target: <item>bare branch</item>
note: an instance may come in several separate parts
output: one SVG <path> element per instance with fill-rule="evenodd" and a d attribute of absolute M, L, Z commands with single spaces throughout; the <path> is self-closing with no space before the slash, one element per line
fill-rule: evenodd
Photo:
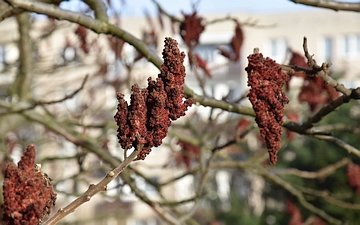
<path fill-rule="evenodd" d="M 30 88 L 32 76 L 33 57 L 32 56 L 32 43 L 29 32 L 31 28 L 30 19 L 30 14 L 26 12 L 16 15 L 18 24 L 19 36 L 19 51 L 20 65 L 15 84 L 12 88 L 13 95 L 16 93 L 18 96 L 20 101 L 22 100 L 29 99 L 31 96 Z"/>
<path fill-rule="evenodd" d="M 322 209 L 318 208 L 307 201 L 304 197 L 302 193 L 289 183 L 277 176 L 271 173 L 267 170 L 263 168 L 258 168 L 258 172 L 263 175 L 270 180 L 297 198 L 297 199 L 302 206 L 311 212 L 319 216 L 323 219 L 332 224 L 336 224 L 339 225 L 344 224 L 339 220 L 329 215 L 324 211 Z"/>
<path fill-rule="evenodd" d="M 6 115 L 10 113 L 21 113 L 28 110 L 34 109 L 36 106 L 41 105 L 47 105 L 59 103 L 72 98 L 79 92 L 83 89 L 86 82 L 88 78 L 88 75 L 86 75 L 80 87 L 72 92 L 71 94 L 66 95 L 62 98 L 57 100 L 47 101 L 34 101 L 30 106 L 19 108 L 13 109 L 10 111 L 4 113 L 0 113 L 0 116 L 2 116 Z"/>
<path fill-rule="evenodd" d="M 152 0 L 152 1 L 157 7 L 159 11 L 160 12 L 168 17 L 173 22 L 181 23 L 183 20 L 179 18 L 175 17 L 177 16 L 172 15 L 165 11 L 162 7 L 156 0 Z"/>
<path fill-rule="evenodd" d="M 311 212 L 319 216 L 328 222 L 332 224 L 339 224 L 337 225 L 343 224 L 341 221 L 329 215 L 324 211 L 316 207 L 307 201 L 304 196 L 303 193 L 296 188 L 291 184 L 274 174 L 266 168 L 264 168 L 261 166 L 257 166 L 258 164 L 249 160 L 246 162 L 235 162 L 233 161 L 216 163 L 211 166 L 212 169 L 217 168 L 234 168 L 245 169 L 249 171 L 252 171 L 261 175 L 267 178 L 271 181 L 285 190 L 295 197 L 296 197 L 300 204 L 305 208 Z M 268 156 L 265 153 L 264 156 Z"/>
<path fill-rule="evenodd" d="M 303 39 L 303 49 L 306 57 L 308 61 L 308 65 L 311 66 L 315 75 L 323 79 L 325 83 L 333 87 L 338 91 L 342 93 L 347 96 L 350 96 L 352 93 L 352 89 L 348 89 L 342 84 L 340 84 L 335 80 L 328 75 L 328 69 L 331 65 L 331 63 L 325 64 L 327 63 L 323 63 L 320 67 L 313 58 L 313 55 L 310 55 L 307 45 L 307 39 L 305 36 Z"/>
<path fill-rule="evenodd" d="M 328 0 L 289 0 L 297 4 L 301 4 L 309 6 L 313 6 L 315 7 L 331 9 L 337 11 L 349 11 L 360 12 L 360 2 L 344 2 Z"/>
<path fill-rule="evenodd" d="M 303 171 L 296 169 L 291 168 L 283 169 L 275 169 L 271 171 L 275 173 L 275 174 L 282 175 L 294 175 L 302 178 L 311 179 L 322 179 L 332 174 L 338 169 L 342 167 L 347 165 L 351 161 L 347 158 L 343 158 L 343 159 L 333 164 L 331 164 L 317 171 L 313 172 L 307 171 Z"/>
<path fill-rule="evenodd" d="M 202 96 L 197 94 L 192 90 L 186 86 L 184 86 L 184 92 L 187 97 L 193 97 L 197 104 L 214 108 L 219 108 L 229 112 L 233 112 L 245 115 L 253 116 L 254 118 L 255 114 L 252 108 L 239 105 L 239 104 L 230 103 L 225 101 L 214 99 L 216 98 Z"/>
<path fill-rule="evenodd" d="M 343 93 L 343 95 L 324 106 L 314 115 L 307 120 L 304 124 L 300 125 L 292 122 L 288 122 L 284 123 L 284 127 L 288 128 L 289 130 L 304 134 L 304 133 L 311 134 L 314 132 L 309 130 L 315 123 L 318 123 L 324 117 L 332 112 L 343 104 L 348 102 L 352 99 L 360 99 L 360 88 L 354 89 L 347 89 L 344 85 L 339 83 L 328 75 L 328 68 L 332 65 L 324 63 L 320 66 L 318 65 L 312 55 L 308 52 L 307 39 L 308 38 L 304 37 L 303 42 L 303 47 L 305 56 L 308 61 L 308 65 L 312 67 L 313 70 L 296 66 L 282 66 L 282 69 L 286 70 L 292 73 L 295 72 L 299 72 L 304 73 L 310 76 L 317 76 L 323 79 L 325 83 L 334 88 L 339 92 Z"/>
<path fill-rule="evenodd" d="M 65 100 L 73 98 L 73 97 L 83 89 L 86 82 L 89 76 L 87 75 L 86 75 L 82 82 L 81 86 L 77 89 L 75 90 L 70 94 L 66 95 L 62 98 L 57 100 L 47 101 L 35 101 L 34 105 L 44 105 L 53 104 L 65 101 Z"/>
<path fill-rule="evenodd" d="M 295 187 L 297 188 L 303 192 L 305 194 L 323 198 L 324 200 L 333 205 L 339 207 L 346 209 L 353 210 L 360 210 L 360 204 L 354 204 L 340 200 L 330 195 L 330 192 L 326 190 L 324 191 L 315 190 L 310 188 L 306 188 L 297 186 Z"/>
<path fill-rule="evenodd" d="M 349 102 L 351 98 L 348 96 L 343 95 L 338 98 L 325 105 L 314 115 L 308 118 L 308 119 L 303 125 L 302 123 L 302 127 L 305 131 L 306 130 L 310 128 L 314 126 L 313 125 L 317 123 L 327 115 L 333 112 L 339 107 L 344 104 Z"/>
<path fill-rule="evenodd" d="M 20 9 L 15 9 L 11 6 L 8 5 L 5 1 L 1 0 L 0 1 L 0 22 L 7 18 L 22 12 L 24 11 Z"/>
<path fill-rule="evenodd" d="M 108 20 L 107 9 L 105 3 L 101 0 L 84 0 L 85 3 L 93 10 L 94 10 L 95 16 L 95 18 L 101 21 L 107 22 Z"/>
<path fill-rule="evenodd" d="M 173 217 L 173 216 L 168 213 L 163 209 L 162 209 L 155 205 L 151 205 L 151 208 L 165 221 L 169 224 L 174 225 L 179 225 L 182 224 Z"/>
<path fill-rule="evenodd" d="M 329 142 L 333 143 L 340 147 L 344 149 L 348 152 L 357 156 L 358 157 L 360 157 L 360 150 L 351 145 L 344 141 L 333 136 L 327 135 L 314 135 L 314 137 L 321 140 L 325 140 Z"/>

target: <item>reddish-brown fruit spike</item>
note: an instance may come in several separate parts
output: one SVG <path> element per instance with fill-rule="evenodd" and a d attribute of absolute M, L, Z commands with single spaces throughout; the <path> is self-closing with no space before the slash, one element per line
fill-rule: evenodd
<path fill-rule="evenodd" d="M 207 66 L 206 60 L 205 62 L 198 54 L 193 55 L 190 51 L 188 54 L 190 65 L 191 66 L 193 66 L 195 64 L 204 71 L 204 72 L 207 76 L 211 78 L 212 76 L 210 71 L 208 67 Z"/>
<path fill-rule="evenodd" d="M 291 51 L 292 55 L 292 56 L 289 62 L 289 65 L 294 65 L 305 68 L 310 68 L 310 67 L 307 63 L 305 57 L 300 54 L 296 52 Z"/>
<path fill-rule="evenodd" d="M 255 120 L 259 127 L 261 136 L 265 141 L 269 154 L 271 164 L 276 164 L 277 158 L 277 152 L 279 151 L 282 132 L 283 117 L 284 109 L 284 104 L 288 104 L 289 100 L 281 89 L 289 78 L 286 74 L 282 72 L 281 67 L 273 60 L 269 58 L 264 59 L 262 53 L 257 53 L 248 56 L 249 63 L 245 70 L 247 71 L 248 77 L 248 86 L 250 86 L 250 90 L 248 96 L 256 115 Z"/>
<path fill-rule="evenodd" d="M 108 36 L 108 40 L 110 47 L 115 54 L 115 58 L 117 59 L 121 57 L 122 50 L 124 45 L 124 44 L 126 42 L 121 39 L 117 37 L 113 36 Z"/>
<path fill-rule="evenodd" d="M 289 200 L 287 200 L 286 205 L 286 210 L 289 215 L 290 213 L 290 219 L 288 225 L 302 225 L 303 223 L 303 219 L 299 209 L 298 209 L 296 205 Z"/>
<path fill-rule="evenodd" d="M 195 54 L 195 58 L 199 67 L 204 71 L 207 76 L 211 78 L 212 76 L 210 71 L 207 66 L 207 63 L 197 54 Z"/>
<path fill-rule="evenodd" d="M 83 49 L 84 53 L 88 53 L 89 51 L 88 44 L 86 40 L 87 34 L 87 28 L 84 27 L 79 25 L 76 30 L 75 33 L 79 38 L 81 45 L 80 44 L 82 51 Z"/>
<path fill-rule="evenodd" d="M 336 98 L 339 97 L 339 93 L 334 88 L 330 86 L 325 84 L 323 80 L 319 77 L 310 77 L 303 74 L 298 73 L 294 73 L 290 75 L 304 78 L 303 85 L 297 99 L 301 102 L 306 102 L 309 106 L 312 113 L 317 110 L 318 105 L 323 103 L 327 103 Z M 292 56 L 289 62 L 290 65 L 294 65 L 299 66 L 305 68 L 311 69 L 311 67 L 307 65 L 306 60 L 301 54 L 292 51 Z M 288 81 L 286 86 L 288 90 L 289 88 Z M 326 93 L 324 96 L 324 92 Z"/>
<path fill-rule="evenodd" d="M 118 127 L 117 132 L 118 130 L 118 132 L 117 136 L 120 144 L 123 149 L 130 149 L 132 144 L 132 139 L 134 138 L 132 134 L 130 134 L 130 128 L 128 122 L 128 105 L 126 101 L 124 99 L 124 95 L 121 93 L 117 93 L 118 104 L 117 108 L 117 112 L 115 116 L 114 117 Z"/>
<path fill-rule="evenodd" d="M 147 117 L 147 109 L 146 104 L 147 92 L 146 88 L 141 90 L 136 84 L 132 86 L 131 103 L 129 107 L 129 111 L 128 118 L 129 122 L 130 132 L 133 136 L 133 145 L 135 148 L 139 144 L 143 145 L 146 144 L 147 128 L 146 129 Z"/>
<path fill-rule="evenodd" d="M 231 59 L 231 53 L 230 52 L 220 48 L 218 49 L 220 52 L 220 54 L 229 59 Z"/>
<path fill-rule="evenodd" d="M 26 151 L 19 162 L 17 167 L 12 162 L 7 167 L 4 176 L 3 190 L 4 202 L 3 207 L 4 211 L 3 218 L 3 223 L 7 225 L 34 224 L 38 224 L 43 216 L 50 214 L 50 210 L 51 206 L 55 205 L 56 198 L 56 194 L 53 192 L 50 180 L 45 174 L 35 170 L 35 160 L 36 148 L 32 144 L 27 147 Z"/>
<path fill-rule="evenodd" d="M 292 51 L 291 54 L 292 54 L 291 58 L 289 62 L 289 65 L 300 66 L 298 67 L 309 68 L 309 69 L 311 68 L 307 65 L 305 57 L 304 58 L 301 54 Z M 290 73 L 290 79 L 292 76 L 301 77 L 305 79 L 307 76 L 305 74 L 297 73 L 292 73 L 291 75 Z M 289 90 L 289 86 L 290 80 L 289 78 L 288 82 L 286 82 L 286 90 Z"/>
<path fill-rule="evenodd" d="M 358 196 L 359 194 L 360 196 L 360 165 L 355 164 L 353 163 L 349 163 L 347 167 L 347 175 L 349 186 L 355 189 Z"/>
<path fill-rule="evenodd" d="M 180 53 L 176 41 L 170 38 L 166 38 L 163 54 L 164 63 L 161 68 L 161 72 L 156 80 L 148 79 L 148 87 L 145 89 L 141 89 L 136 85 L 132 86 L 131 102 L 129 106 L 124 99 L 124 95 L 120 93 L 117 94 L 118 103 L 117 112 L 114 117 L 118 127 L 118 132 L 117 136 L 123 149 L 129 149 L 133 147 L 137 148 L 142 147 L 139 151 L 137 159 L 144 159 L 151 152 L 151 148 L 161 145 L 162 141 L 166 136 L 168 128 L 171 124 L 171 119 L 175 120 L 181 116 L 185 115 L 186 108 L 195 102 L 191 99 L 183 100 L 184 96 L 183 92 L 183 88 L 185 73 L 185 67 L 183 66 L 184 52 Z"/>
<path fill-rule="evenodd" d="M 240 58 L 240 51 L 243 43 L 244 37 L 242 29 L 240 23 L 237 22 L 237 24 L 235 30 L 235 35 L 232 39 L 231 42 L 231 46 L 235 56 L 233 60 L 236 61 L 238 61 Z"/>
<path fill-rule="evenodd" d="M 157 78 L 154 82 L 150 77 L 148 80 L 148 92 L 149 94 L 147 100 L 148 116 L 149 120 L 148 124 L 149 128 L 152 132 L 152 134 L 147 137 L 152 137 L 152 139 L 148 141 L 155 147 L 162 145 L 162 140 L 166 137 L 168 129 L 171 123 L 169 116 L 169 111 L 166 107 L 166 93 L 164 89 L 164 85 L 161 79 Z"/>
<path fill-rule="evenodd" d="M 163 81 L 165 90 L 167 94 L 166 106 L 170 113 L 170 118 L 173 120 L 185 115 L 187 108 L 194 103 L 194 99 L 187 99 L 183 101 L 184 96 L 183 91 L 184 90 L 183 86 L 185 78 L 185 68 L 183 64 L 185 56 L 184 52 L 180 52 L 177 46 L 176 40 L 169 38 L 165 38 L 165 47 L 162 54 L 163 56 L 164 62 L 161 68 L 161 74 L 159 74 L 159 78 Z"/>
<path fill-rule="evenodd" d="M 298 96 L 299 101 L 302 102 L 307 102 L 310 107 L 311 112 L 315 112 L 318 107 L 318 105 L 323 103 L 327 103 L 336 98 L 340 95 L 339 94 L 333 87 L 331 87 L 324 83 L 324 81 L 319 77 L 306 77 L 300 92 Z M 324 96 L 324 92 L 326 93 Z"/>
<path fill-rule="evenodd" d="M 242 32 L 241 24 L 238 22 L 236 22 L 235 33 L 230 43 L 231 49 L 231 51 L 229 51 L 219 48 L 220 54 L 232 61 L 238 61 L 240 58 L 240 52 L 244 39 L 243 30 Z"/>
<path fill-rule="evenodd" d="M 184 20 L 180 25 L 180 34 L 182 38 L 188 47 L 191 49 L 196 46 L 199 42 L 199 40 L 201 33 L 205 30 L 205 26 L 202 23 L 203 18 L 197 16 L 197 12 L 196 11 L 192 13 L 194 14 L 183 14 L 185 19 Z"/>
<path fill-rule="evenodd" d="M 137 160 L 144 160 L 149 153 L 151 152 L 151 149 L 142 149 L 137 156 Z"/>
<path fill-rule="evenodd" d="M 237 126 L 236 127 L 236 131 L 239 132 L 244 132 L 246 129 L 251 123 L 252 122 L 244 118 L 241 118 L 238 122 Z"/>
<path fill-rule="evenodd" d="M 201 151 L 200 147 L 184 141 L 183 140 L 179 140 L 178 143 L 178 145 L 180 145 L 182 149 L 182 150 L 176 158 L 177 164 L 183 163 L 189 171 L 191 168 L 191 164 L 192 160 L 194 160 L 198 161 L 200 158 L 200 151 Z"/>

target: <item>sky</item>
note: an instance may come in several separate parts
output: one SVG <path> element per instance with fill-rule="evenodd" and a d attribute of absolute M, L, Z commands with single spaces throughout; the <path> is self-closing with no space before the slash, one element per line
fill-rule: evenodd
<path fill-rule="evenodd" d="M 195 3 L 197 11 L 202 14 L 213 13 L 229 13 L 243 11 L 250 13 L 269 13 L 276 12 L 309 10 L 313 7 L 309 7 L 293 3 L 288 0 L 215 0 L 181 0 L 183 1 L 175 0 L 157 0 L 160 4 L 168 13 L 177 15 L 181 13 L 181 11 L 188 13 L 193 12 L 193 6 Z M 145 9 L 149 11 L 151 15 L 156 15 L 156 8 L 154 3 L 150 0 L 111 0 L 113 5 L 122 16 L 127 17 L 134 17 L 143 16 Z M 61 7 L 66 9 L 73 10 L 81 8 L 83 3 L 77 0 L 66 2 L 62 3 Z"/>
<path fill-rule="evenodd" d="M 161 6 L 168 12 L 172 14 L 178 14 L 182 11 L 189 13 L 193 11 L 192 9 L 194 4 L 198 6 L 196 7 L 200 13 L 229 13 L 234 12 L 245 11 L 251 13 L 262 13 L 278 11 L 297 10 L 306 10 L 310 8 L 304 6 L 292 3 L 287 0 L 251 0 L 253 1 L 245 0 L 187 0 L 183 1 L 173 0 L 158 0 Z M 155 7 L 151 0 L 137 0 L 133 1 L 127 0 L 122 7 L 124 16 L 139 16 L 143 15 L 144 8 L 146 8 L 151 12 L 155 12 Z"/>
<path fill-rule="evenodd" d="M 182 12 L 189 13 L 193 11 L 193 6 L 195 3 L 197 11 L 201 14 L 219 13 L 226 14 L 230 14 L 233 12 L 244 12 L 256 14 L 259 13 L 295 12 L 318 10 L 317 8 L 294 3 L 288 0 L 157 0 L 166 12 L 171 14 L 178 15 Z M 157 10 L 154 3 L 150 0 L 111 0 L 112 4 L 116 10 L 123 17 L 135 17 L 144 16 L 144 12 L 145 8 L 151 15 L 156 15 Z M 83 3 L 77 0 L 67 2 L 63 2 L 61 7 L 71 10 L 75 10 L 81 7 Z M 360 0 L 346 0 L 346 2 L 356 2 Z M 109 12 L 110 16 L 111 12 Z"/>
<path fill-rule="evenodd" d="M 305 10 L 309 10 L 310 7 L 302 6 L 304 5 L 295 4 L 287 0 L 219 0 L 196 0 L 198 1 L 190 0 L 181 1 L 171 0 L 158 0 L 161 6 L 168 12 L 172 14 L 178 14 L 182 11 L 187 12 L 192 12 L 192 7 L 195 3 L 199 12 L 202 13 L 229 13 L 234 12 L 245 11 L 251 13 L 263 13 L 281 11 L 286 11 Z M 130 1 L 128 0 L 123 7 L 124 15 L 142 15 L 144 8 L 155 9 L 155 7 L 151 0 L 142 0 Z"/>

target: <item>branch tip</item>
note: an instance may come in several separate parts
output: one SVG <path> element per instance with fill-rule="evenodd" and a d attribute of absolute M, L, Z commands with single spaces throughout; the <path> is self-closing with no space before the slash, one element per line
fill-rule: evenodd
<path fill-rule="evenodd" d="M 108 176 L 111 177 L 112 177 L 116 174 L 112 171 L 110 171 L 109 173 L 108 171 Z"/>

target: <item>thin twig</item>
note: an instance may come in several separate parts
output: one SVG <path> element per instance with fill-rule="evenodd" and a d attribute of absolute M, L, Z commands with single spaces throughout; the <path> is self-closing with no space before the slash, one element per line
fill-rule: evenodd
<path fill-rule="evenodd" d="M 347 96 L 350 96 L 352 93 L 352 89 L 347 89 L 344 85 L 339 83 L 331 77 L 330 77 L 328 73 L 328 69 L 331 65 L 331 63 L 323 63 L 320 67 L 316 62 L 312 55 L 309 53 L 307 43 L 307 37 L 303 37 L 303 48 L 305 56 L 306 57 L 308 61 L 308 65 L 312 67 L 313 73 L 317 76 L 323 79 L 325 83 L 332 87 L 333 87 L 338 91 L 342 93 Z"/>
<path fill-rule="evenodd" d="M 157 7 L 159 12 L 164 15 L 168 17 L 173 22 L 182 23 L 183 21 L 182 19 L 175 17 L 177 16 L 172 15 L 167 12 L 163 8 L 156 0 L 152 0 L 152 1 Z"/>
<path fill-rule="evenodd" d="M 349 102 L 351 99 L 350 97 L 343 95 L 325 105 L 314 115 L 308 118 L 308 119 L 304 124 L 303 122 L 302 127 L 305 131 L 306 130 L 310 128 L 315 124 L 322 120 L 325 116 L 333 112 L 339 107 L 344 104 Z"/>
<path fill-rule="evenodd" d="M 93 10 L 94 10 L 95 18 L 101 21 L 107 22 L 108 21 L 107 8 L 105 4 L 102 0 L 84 0 L 85 3 Z"/>
<path fill-rule="evenodd" d="M 121 173 L 137 156 L 138 154 L 138 150 L 134 150 L 119 166 L 112 170 L 108 172 L 106 176 L 98 183 L 96 185 L 92 184 L 89 187 L 87 191 L 64 208 L 60 208 L 57 213 L 47 220 L 44 224 L 45 225 L 51 225 L 55 224 L 64 217 L 69 214 L 73 212 L 78 207 L 88 201 L 96 194 L 99 192 L 108 190 L 107 189 L 107 185 Z"/>
<path fill-rule="evenodd" d="M 338 169 L 345 166 L 350 162 L 352 161 L 348 160 L 350 159 L 344 158 L 343 159 L 333 164 L 331 164 L 319 170 L 314 172 L 310 171 L 302 171 L 294 168 L 278 169 L 270 170 L 276 174 L 281 175 L 294 175 L 302 178 L 311 179 L 323 179 L 332 174 Z"/>
<path fill-rule="evenodd" d="M 281 187 L 295 197 L 296 197 L 300 204 L 305 208 L 311 212 L 317 215 L 326 221 L 332 224 L 336 224 L 339 225 L 343 224 L 343 222 L 331 216 L 324 211 L 322 209 L 318 208 L 307 201 L 306 200 L 301 192 L 289 183 L 274 174 L 271 173 L 267 170 L 263 168 L 258 168 L 258 172 L 270 180 L 277 185 Z"/>
<path fill-rule="evenodd" d="M 344 141 L 340 139 L 333 136 L 327 135 L 316 135 L 312 136 L 314 137 L 321 140 L 325 140 L 329 142 L 333 143 L 340 147 L 344 149 L 349 153 L 356 155 L 358 157 L 360 157 L 360 150 L 351 145 Z"/>
<path fill-rule="evenodd" d="M 330 192 L 326 190 L 322 191 L 323 190 L 316 190 L 309 188 L 305 188 L 300 186 L 296 186 L 297 189 L 304 193 L 304 194 L 322 198 L 329 203 L 333 205 L 344 209 L 355 210 L 360 210 L 360 204 L 354 204 L 340 200 L 330 195 Z"/>
<path fill-rule="evenodd" d="M 33 109 L 37 106 L 42 105 L 47 105 L 59 103 L 72 98 L 83 89 L 86 82 L 88 78 L 88 75 L 86 75 L 80 87 L 69 94 L 64 96 L 63 98 L 57 100 L 47 101 L 34 101 L 30 106 L 17 108 L 16 109 L 12 108 L 12 110 L 4 113 L 0 113 L 0 116 L 3 116 L 10 113 L 21 113 L 25 111 Z"/>

